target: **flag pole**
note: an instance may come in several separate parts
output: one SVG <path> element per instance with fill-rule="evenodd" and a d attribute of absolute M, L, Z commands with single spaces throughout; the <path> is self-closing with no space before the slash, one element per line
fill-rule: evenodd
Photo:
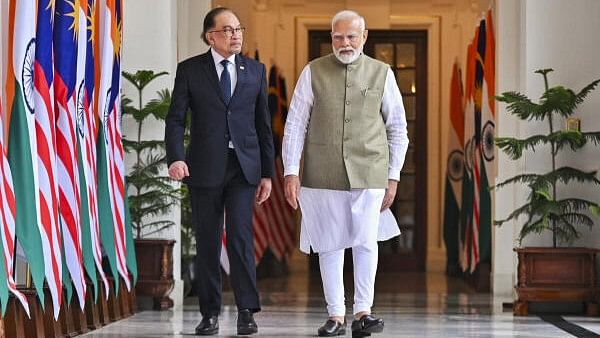
<path fill-rule="evenodd" d="M 25 284 L 26 288 L 31 288 L 32 284 L 32 277 L 31 272 L 29 267 L 29 263 L 26 263 L 26 277 Z"/>

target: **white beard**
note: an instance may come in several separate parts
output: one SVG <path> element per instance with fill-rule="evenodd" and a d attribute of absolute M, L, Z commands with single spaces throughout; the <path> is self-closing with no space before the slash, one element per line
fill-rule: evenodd
<path fill-rule="evenodd" d="M 349 64 L 357 60 L 360 55 L 362 54 L 363 50 L 364 44 L 359 47 L 355 49 L 351 47 L 337 49 L 333 48 L 334 54 L 338 60 L 344 64 Z M 353 53 L 349 55 L 345 54 L 341 54 L 342 51 L 350 51 L 350 49 Z"/>

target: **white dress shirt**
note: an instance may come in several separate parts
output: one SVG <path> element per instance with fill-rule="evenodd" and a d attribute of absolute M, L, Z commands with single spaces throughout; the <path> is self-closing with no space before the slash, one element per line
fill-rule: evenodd
<path fill-rule="evenodd" d="M 237 83 L 237 70 L 235 66 L 235 54 L 234 54 L 227 58 L 229 62 L 227 65 L 230 76 L 231 88 L 231 95 L 232 97 Z M 224 69 L 224 67 L 221 63 L 225 58 L 211 48 L 210 49 L 211 53 L 214 61 L 219 80 Z M 232 141 L 230 139 L 228 147 L 232 149 L 234 148 Z"/>
<path fill-rule="evenodd" d="M 228 70 L 230 74 L 231 84 L 231 95 L 232 97 L 237 83 L 237 70 L 235 66 L 235 54 L 227 58 L 228 62 Z M 222 72 L 223 72 L 224 68 L 221 62 L 225 58 L 211 48 L 210 50 L 212 54 L 219 80 L 220 80 Z"/>

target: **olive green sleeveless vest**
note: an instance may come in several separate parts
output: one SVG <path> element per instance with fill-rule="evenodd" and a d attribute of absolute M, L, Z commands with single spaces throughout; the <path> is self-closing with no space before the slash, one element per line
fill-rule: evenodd
<path fill-rule="evenodd" d="M 339 190 L 348 190 L 352 188 L 387 188 L 389 154 L 386 130 L 383 118 L 380 112 L 385 82 L 389 66 L 379 61 L 363 55 L 351 64 L 344 64 L 331 54 L 310 62 L 312 91 L 314 95 L 314 102 L 306 136 L 302 185 L 306 187 Z"/>

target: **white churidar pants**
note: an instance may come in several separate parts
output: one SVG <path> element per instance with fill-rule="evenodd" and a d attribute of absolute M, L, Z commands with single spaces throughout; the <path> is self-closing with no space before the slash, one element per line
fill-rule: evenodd
<path fill-rule="evenodd" d="M 320 269 L 329 316 L 345 316 L 343 273 L 344 248 L 352 248 L 355 291 L 353 313 L 370 312 L 374 296 L 374 285 L 378 259 L 378 240 L 385 240 L 401 234 L 394 217 L 389 209 L 381 213 L 380 209 L 386 189 L 352 189 L 348 191 L 317 189 L 302 187 L 299 196 L 302 218 L 300 250 L 308 253 L 310 248 L 319 254 Z"/>
<path fill-rule="evenodd" d="M 361 245 L 352 247 L 354 279 L 354 298 L 353 313 L 366 312 L 370 312 L 373 303 L 374 293 L 374 287 L 378 258 L 378 250 L 377 241 L 368 245 Z M 345 304 L 343 279 L 344 249 L 334 251 L 319 253 L 319 262 L 325 297 L 329 316 L 345 316 L 346 311 Z"/>

